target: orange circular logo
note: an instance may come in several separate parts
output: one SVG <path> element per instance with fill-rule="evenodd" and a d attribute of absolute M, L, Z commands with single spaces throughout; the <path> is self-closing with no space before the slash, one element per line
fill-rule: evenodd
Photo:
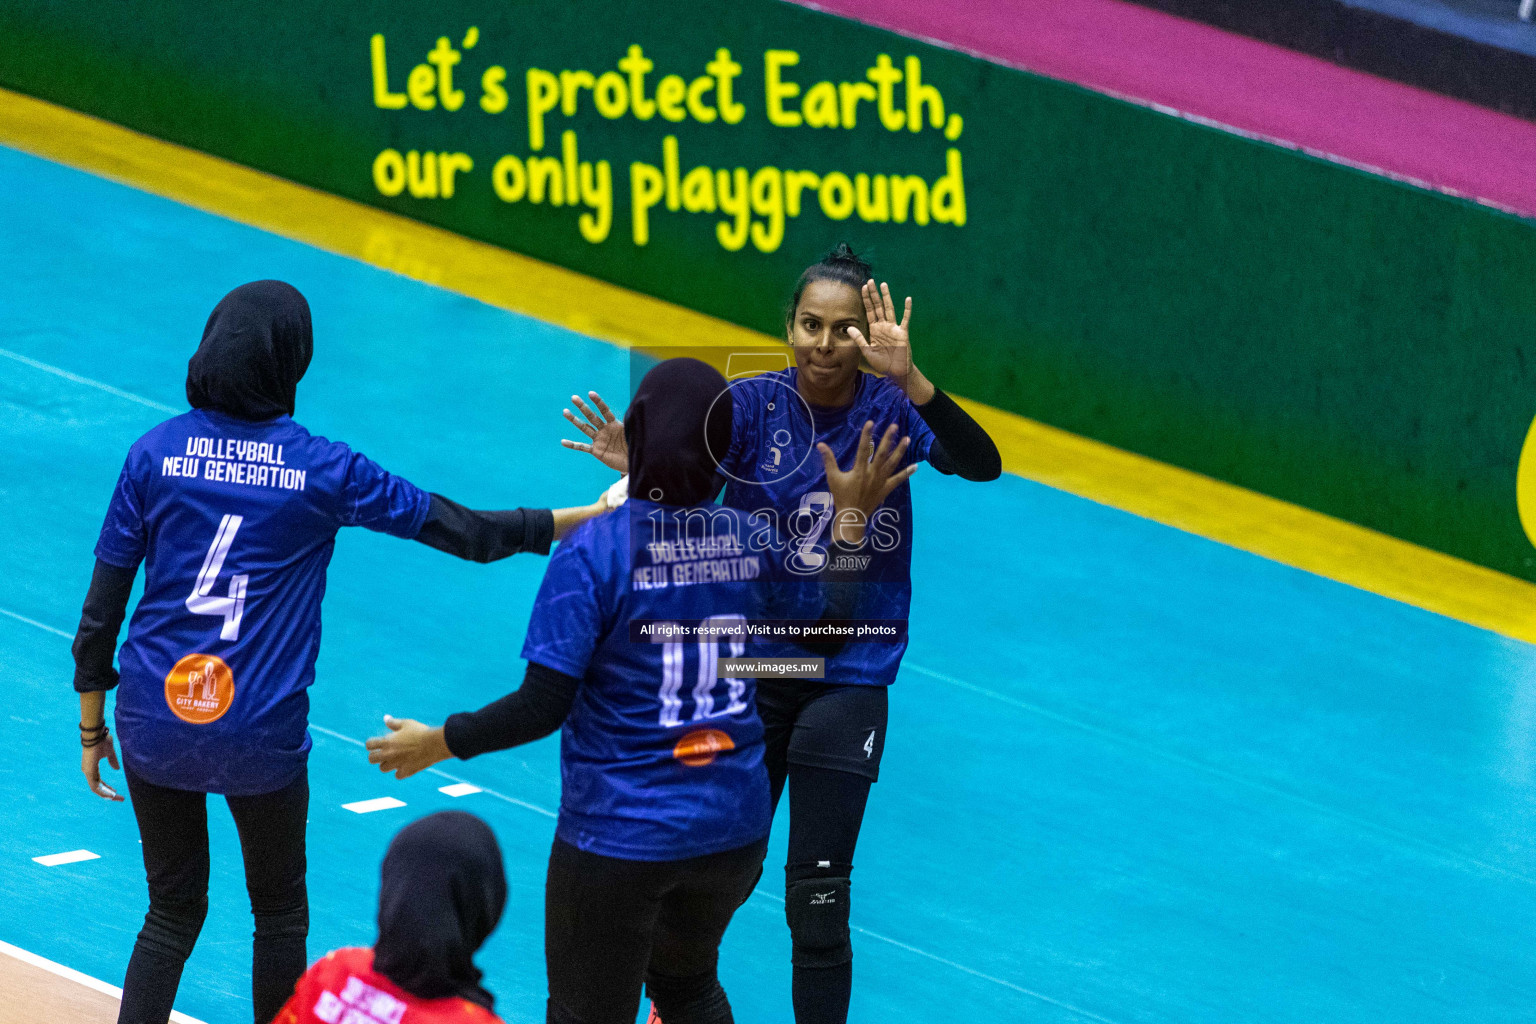
<path fill-rule="evenodd" d="M 191 654 L 180 659 L 165 679 L 165 695 L 168 706 L 177 717 L 189 723 L 199 725 L 211 723 L 224 715 L 232 704 L 234 693 L 233 677 L 230 668 L 217 655 Z"/>
<path fill-rule="evenodd" d="M 734 742 L 728 734 L 714 729 L 704 729 L 688 733 L 675 746 L 673 756 L 687 766 L 694 767 L 707 765 L 713 762 L 719 753 L 734 749 Z"/>

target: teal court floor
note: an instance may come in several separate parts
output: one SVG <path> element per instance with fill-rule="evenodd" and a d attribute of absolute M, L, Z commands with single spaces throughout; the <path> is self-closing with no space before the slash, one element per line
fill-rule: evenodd
<path fill-rule="evenodd" d="M 976 486 L 928 472 L 914 479 L 918 533 L 911 649 L 894 691 L 884 774 L 873 795 L 855 872 L 856 1022 L 1233 1023 L 1536 1021 L 1536 649 L 1014 477 Z M 184 368 L 212 305 L 234 284 L 270 276 L 294 282 L 313 304 L 317 353 L 299 393 L 298 419 L 428 488 L 481 507 L 588 502 L 611 478 L 595 462 L 562 450 L 560 409 L 574 389 L 625 394 L 629 358 L 621 349 L 10 150 L 0 149 L 0 899 L 0 939 L 116 985 L 147 903 L 131 808 L 92 796 L 79 776 L 69 650 L 102 513 L 128 444 L 183 405 Z M 503 843 L 512 893 L 501 925 L 479 958 L 508 1021 L 543 1020 L 542 879 L 559 794 L 554 739 L 399 783 L 369 767 L 359 745 L 388 713 L 434 720 L 501 695 L 521 679 L 520 642 L 544 559 L 524 555 L 490 567 L 459 563 L 420 545 L 351 530 L 338 541 L 325 608 L 325 642 L 312 695 L 311 952 L 371 942 L 378 866 L 388 838 L 413 817 L 450 806 L 484 815 Z M 177 1007 L 210 1024 L 248 1020 L 249 920 L 232 821 L 215 800 L 212 908 Z M 780 901 L 781 834 L 759 893 L 740 911 L 722 951 L 722 975 L 741 1022 L 789 1022 L 789 944 Z M 47 868 L 31 858 L 80 848 L 99 858 Z M 406 806 L 360 815 L 342 805 L 388 795 Z M 439 789 L 461 779 L 484 791 L 455 799 Z"/>

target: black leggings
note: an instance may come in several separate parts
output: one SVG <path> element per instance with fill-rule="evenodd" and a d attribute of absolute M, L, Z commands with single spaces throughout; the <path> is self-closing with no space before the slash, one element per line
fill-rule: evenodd
<path fill-rule="evenodd" d="M 128 772 L 126 778 L 141 836 L 150 898 L 149 909 L 133 950 L 124 982 L 118 1024 L 165 1024 L 172 1009 L 184 965 L 195 944 L 206 916 L 210 866 L 205 793 L 158 787 Z M 309 793 L 306 774 L 283 789 L 258 796 L 226 797 L 240 836 L 248 890 L 255 923 L 252 968 L 252 989 L 256 1024 L 266 1024 L 276 1016 L 305 970 L 308 923 L 305 834 Z"/>
<path fill-rule="evenodd" d="M 854 855 L 870 788 L 876 779 L 885 739 L 888 697 L 885 688 L 783 680 L 761 680 L 757 701 L 765 726 L 765 756 L 775 809 L 787 783 L 790 803 L 788 850 L 785 872 L 786 913 L 792 938 L 792 1000 L 797 1024 L 846 1024 L 852 989 L 852 952 L 848 921 Z"/>
<path fill-rule="evenodd" d="M 652 862 L 617 859 L 583 851 L 556 838 L 552 848 L 546 884 L 546 959 L 549 987 L 548 1024 L 634 1024 L 643 984 L 665 1024 L 732 1024 L 730 1006 L 717 978 L 718 945 L 737 907 L 750 895 L 761 869 L 767 838 L 735 850 L 678 861 Z"/>

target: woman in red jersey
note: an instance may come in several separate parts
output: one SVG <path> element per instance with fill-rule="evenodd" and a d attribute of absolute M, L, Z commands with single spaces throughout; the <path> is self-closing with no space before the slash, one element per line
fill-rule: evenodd
<path fill-rule="evenodd" d="M 445 810 L 405 826 L 392 842 L 384 858 L 378 918 L 379 936 L 373 948 L 347 948 L 331 952 L 308 969 L 276 1019 L 276 1024 L 502 1024 L 493 1010 L 494 998 L 480 983 L 482 975 L 471 959 L 499 922 L 507 892 L 501 853 L 492 830 L 473 814 Z"/>

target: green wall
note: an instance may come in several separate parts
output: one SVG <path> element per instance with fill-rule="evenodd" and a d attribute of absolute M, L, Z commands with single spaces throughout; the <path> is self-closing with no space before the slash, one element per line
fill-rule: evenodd
<path fill-rule="evenodd" d="M 773 333 L 781 328 L 786 291 L 801 268 L 839 239 L 872 252 L 879 276 L 915 296 L 914 343 L 920 363 L 946 389 L 1536 581 L 1536 554 L 1520 529 L 1515 493 L 1516 462 L 1536 408 L 1536 224 L 1179 120 L 1103 96 L 771 0 L 487 2 L 211 5 L 180 0 L 104 4 L 11 0 L 0 11 L 0 84 Z M 676 136 L 683 173 L 696 166 L 941 178 L 953 149 L 962 161 L 964 224 L 830 220 L 811 191 L 778 243 L 724 248 L 715 229 L 723 215 L 652 209 L 647 244 L 636 246 L 631 217 L 631 162 L 663 167 L 663 137 Z M 672 72 L 693 83 L 723 46 L 744 70 L 732 83 L 744 114 L 738 123 L 603 118 L 583 91 L 574 117 L 551 112 L 543 154 L 561 157 L 560 132 L 574 130 L 582 161 L 608 161 L 613 181 L 612 227 L 600 242 L 586 240 L 577 224 L 584 207 L 498 199 L 491 170 L 503 156 L 529 157 L 527 69 L 611 71 L 633 43 L 653 62 L 645 94 Z M 800 55 L 787 80 L 864 82 L 878 55 L 914 56 L 964 130 L 887 130 L 866 101 L 853 128 L 772 126 L 766 115 L 764 53 L 779 48 Z M 403 94 L 408 73 L 444 35 L 461 54 L 454 85 L 465 93 L 460 110 L 381 109 L 375 102 L 369 40 L 385 36 L 389 91 Z M 457 175 L 451 199 L 380 195 L 373 164 L 383 150 L 467 154 L 474 170 Z M 497 114 L 481 109 L 483 72 L 504 66 L 509 105 Z M 772 173 L 762 176 L 762 210 L 772 210 Z"/>

